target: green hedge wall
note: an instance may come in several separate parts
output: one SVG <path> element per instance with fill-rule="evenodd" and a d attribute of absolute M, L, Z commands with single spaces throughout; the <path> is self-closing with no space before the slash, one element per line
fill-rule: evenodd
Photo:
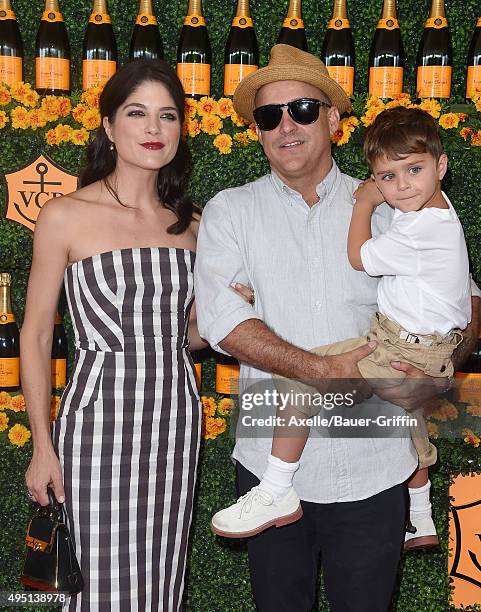
<path fill-rule="evenodd" d="M 186 609 L 197 612 L 254 611 L 250 590 L 245 548 L 243 543 L 223 541 L 210 534 L 209 525 L 211 513 L 234 499 L 234 472 L 229 456 L 233 441 L 226 435 L 203 444 L 198 492 L 187 578 Z M 480 452 L 460 442 L 442 440 L 437 443 L 440 458 L 431 472 L 435 518 L 442 544 L 439 550 L 423 554 L 408 554 L 402 559 L 395 605 L 397 612 L 444 612 L 449 609 L 449 581 L 447 575 L 447 538 L 448 486 L 452 474 L 481 471 Z M 23 550 L 23 540 L 29 505 L 24 494 L 24 474 L 31 451 L 7 445 L 0 448 L 0 590 L 19 590 L 18 576 Z M 481 282 L 481 206 L 479 196 L 481 181 L 481 149 L 469 148 L 460 138 L 449 143 L 450 168 L 444 187 L 454 204 L 464 225 L 475 277 Z M 218 190 L 254 179 L 268 170 L 266 162 L 258 145 L 233 150 L 231 155 L 220 156 L 207 136 L 201 135 L 192 144 L 194 163 L 191 192 L 202 205 Z M 5 219 L 6 189 L 3 180 L 0 185 L 0 267 L 14 275 L 14 307 L 21 324 L 31 256 L 32 235 L 26 228 Z M 77 172 L 82 164 L 83 149 L 72 145 L 48 147 L 40 135 L 7 128 L 0 132 L 0 172 L 11 172 L 31 161 L 42 150 L 70 171 Z M 448 12 L 454 47 L 454 101 L 463 102 L 466 53 L 480 6 L 475 0 L 454 0 L 449 3 Z M 366 93 L 367 63 L 370 43 L 381 8 L 381 1 L 350 0 L 349 13 L 355 38 L 357 62 L 356 92 Z M 203 0 L 213 49 L 213 96 L 222 96 L 223 50 L 234 9 L 234 0 Z M 429 8 L 429 0 L 399 0 L 398 12 L 407 59 L 406 91 L 413 92 L 416 50 Z M 258 35 L 262 66 L 266 63 L 269 49 L 274 42 L 287 7 L 287 0 L 251 0 L 251 8 Z M 91 3 L 85 0 L 61 3 L 70 38 L 73 56 L 73 87 L 79 87 L 81 45 Z M 174 62 L 178 37 L 187 1 L 154 0 L 168 61 Z M 43 5 L 41 0 L 13 0 L 24 41 L 26 56 L 26 80 L 32 82 L 35 34 Z M 303 0 L 303 10 L 310 50 L 319 53 L 331 7 L 329 0 Z M 137 7 L 136 0 L 111 0 L 109 6 L 119 47 L 121 61 L 125 60 Z M 342 170 L 358 177 L 366 177 L 366 168 L 360 152 L 358 138 L 354 136 L 347 146 L 336 148 L 335 156 Z M 329 610 L 321 587 L 317 610 Z"/>

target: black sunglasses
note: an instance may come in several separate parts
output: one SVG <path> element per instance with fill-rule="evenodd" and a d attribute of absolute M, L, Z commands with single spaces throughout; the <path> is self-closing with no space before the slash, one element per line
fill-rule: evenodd
<path fill-rule="evenodd" d="M 287 108 L 289 116 L 297 123 L 304 125 L 312 124 L 318 119 L 320 107 L 330 108 L 331 104 L 316 99 L 308 98 L 302 98 L 283 104 L 270 104 L 258 107 L 253 112 L 255 121 L 260 130 L 265 131 L 270 131 L 276 128 L 280 124 L 283 113 L 283 108 Z"/>

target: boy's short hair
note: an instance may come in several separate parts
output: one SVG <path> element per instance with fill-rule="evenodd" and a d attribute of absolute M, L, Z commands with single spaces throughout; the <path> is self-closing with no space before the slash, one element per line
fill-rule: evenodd
<path fill-rule="evenodd" d="M 364 138 L 363 146 L 364 154 L 370 166 L 379 158 L 385 156 L 390 159 L 397 160 L 413 153 L 429 153 L 437 162 L 444 151 L 439 135 L 437 126 L 431 115 L 419 108 L 408 108 L 399 106 L 385 110 L 378 115 L 372 125 L 367 128 Z"/>

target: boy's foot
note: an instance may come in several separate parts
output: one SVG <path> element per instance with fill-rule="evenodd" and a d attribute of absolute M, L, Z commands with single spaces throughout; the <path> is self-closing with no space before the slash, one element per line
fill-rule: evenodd
<path fill-rule="evenodd" d="M 236 503 L 216 513 L 212 519 L 211 528 L 214 533 L 221 536 L 231 538 L 241 538 L 255 535 L 272 526 L 280 527 L 299 520 L 303 514 L 298 495 L 292 487 L 284 497 L 277 500 L 268 492 L 255 486 L 246 494 L 238 499 Z"/>
<path fill-rule="evenodd" d="M 439 541 L 434 523 L 430 512 L 428 513 L 411 513 L 408 525 L 406 529 L 404 545 L 404 550 L 425 550 L 439 545 Z"/>

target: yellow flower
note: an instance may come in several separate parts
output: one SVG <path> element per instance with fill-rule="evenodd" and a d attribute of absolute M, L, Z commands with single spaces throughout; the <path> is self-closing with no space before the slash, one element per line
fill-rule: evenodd
<path fill-rule="evenodd" d="M 205 116 L 218 115 L 218 103 L 212 97 L 203 96 L 198 103 L 197 111 L 199 115 L 203 117 Z"/>
<path fill-rule="evenodd" d="M 204 439 L 214 439 L 226 430 L 226 422 L 222 417 L 215 418 L 208 416 L 206 418 Z"/>
<path fill-rule="evenodd" d="M 218 101 L 218 115 L 223 119 L 231 116 L 233 111 L 233 106 L 232 99 L 224 97 Z"/>
<path fill-rule="evenodd" d="M 215 135 L 219 134 L 223 126 L 223 122 L 218 116 L 214 115 L 204 115 L 201 122 L 201 127 L 202 131 L 210 135 Z"/>
<path fill-rule="evenodd" d="M 467 141 L 471 136 L 473 134 L 473 130 L 470 128 L 465 127 L 460 130 L 460 135 L 461 135 L 463 139 Z"/>
<path fill-rule="evenodd" d="M 239 132 L 234 135 L 234 140 L 242 146 L 247 146 L 251 140 L 248 135 L 247 132 Z"/>
<path fill-rule="evenodd" d="M 29 118 L 31 127 L 34 131 L 35 129 L 44 127 L 46 125 L 47 121 L 46 113 L 40 108 L 36 108 L 29 112 Z"/>
<path fill-rule="evenodd" d="M 3 391 L 1 392 L 0 393 L 0 410 L 3 410 L 10 405 L 11 395 L 7 392 Z"/>
<path fill-rule="evenodd" d="M 31 437 L 31 432 L 23 425 L 19 424 L 15 424 L 8 433 L 8 438 L 12 444 L 19 447 L 23 447 L 25 444 Z"/>
<path fill-rule="evenodd" d="M 47 144 L 51 145 L 55 145 L 59 144 L 58 141 L 57 135 L 55 129 L 51 129 L 46 133 L 45 138 Z"/>
<path fill-rule="evenodd" d="M 474 146 L 481 146 L 481 130 L 477 130 L 472 136 L 471 139 L 471 145 Z"/>
<path fill-rule="evenodd" d="M 72 115 L 75 120 L 76 121 L 80 123 L 82 120 L 82 118 L 85 113 L 88 109 L 86 105 L 81 103 L 77 104 L 72 110 Z"/>
<path fill-rule="evenodd" d="M 41 108 L 45 113 L 48 121 L 56 121 L 59 117 L 59 106 L 57 97 L 52 95 L 46 95 L 42 100 L 41 104 Z"/>
<path fill-rule="evenodd" d="M 6 430 L 8 426 L 9 418 L 5 412 L 0 412 L 0 432 L 2 432 Z"/>
<path fill-rule="evenodd" d="M 82 125 L 88 130 L 92 130 L 96 129 L 100 126 L 101 120 L 100 114 L 98 110 L 91 108 L 86 111 L 83 115 L 81 121 Z"/>
<path fill-rule="evenodd" d="M 428 422 L 427 425 L 428 436 L 431 438 L 436 439 L 439 437 L 439 430 L 438 426 L 434 423 Z"/>
<path fill-rule="evenodd" d="M 481 97 L 476 100 L 475 105 L 477 111 L 481 112 Z"/>
<path fill-rule="evenodd" d="M 438 119 L 440 115 L 441 111 L 441 105 L 437 100 L 429 98 L 425 98 L 417 107 L 429 113 L 433 118 Z"/>
<path fill-rule="evenodd" d="M 29 126 L 29 111 L 25 107 L 21 106 L 16 106 L 11 112 L 11 119 L 13 128 L 22 129 L 27 129 Z"/>
<path fill-rule="evenodd" d="M 187 133 L 189 137 L 194 138 L 201 133 L 201 128 L 200 121 L 196 119 L 191 119 L 187 121 L 186 126 L 186 133 Z"/>
<path fill-rule="evenodd" d="M 201 400 L 203 408 L 203 413 L 205 416 L 212 417 L 215 415 L 216 409 L 216 402 L 214 398 L 212 397 L 202 396 Z"/>
<path fill-rule="evenodd" d="M 439 125 L 444 129 L 457 128 L 459 124 L 460 120 L 458 114 L 454 113 L 446 113 L 441 115 L 439 119 Z"/>
<path fill-rule="evenodd" d="M 65 117 L 69 115 L 71 111 L 72 108 L 70 99 L 59 95 L 58 100 L 58 111 L 60 116 Z"/>
<path fill-rule="evenodd" d="M 481 405 L 479 404 L 471 404 L 466 407 L 466 412 L 472 416 L 479 417 L 481 417 Z"/>
<path fill-rule="evenodd" d="M 375 97 L 371 97 L 367 99 L 366 105 L 367 109 L 378 109 L 379 111 L 384 110 L 385 106 L 385 105 L 381 98 Z"/>
<path fill-rule="evenodd" d="M 463 436 L 465 436 L 464 438 L 464 442 L 474 447 L 474 448 L 478 448 L 480 446 L 481 440 L 471 429 L 465 428 L 464 428 L 462 432 Z"/>
<path fill-rule="evenodd" d="M 15 412 L 25 412 L 26 408 L 25 400 L 23 395 L 18 395 L 13 397 L 12 398 L 10 404 L 10 409 Z"/>
<path fill-rule="evenodd" d="M 251 123 L 247 129 L 246 132 L 249 138 L 253 141 L 258 141 L 258 138 L 256 129 L 256 125 L 255 123 Z"/>
<path fill-rule="evenodd" d="M 87 143 L 89 139 L 89 132 L 84 128 L 79 129 L 72 129 L 70 136 L 70 140 L 73 144 L 78 145 L 83 145 Z"/>
<path fill-rule="evenodd" d="M 365 114 L 361 118 L 362 123 L 367 127 L 371 125 L 379 114 L 385 109 L 376 106 L 372 106 L 374 107 L 368 109 Z"/>
<path fill-rule="evenodd" d="M 230 398 L 222 398 L 218 403 L 218 412 L 223 415 L 230 415 L 235 405 L 234 401 Z"/>
<path fill-rule="evenodd" d="M 185 98 L 185 109 L 184 111 L 186 120 L 187 119 L 192 119 L 190 118 L 196 117 L 195 116 L 197 112 L 197 102 L 195 99 L 189 98 Z"/>
<path fill-rule="evenodd" d="M 12 98 L 8 90 L 5 86 L 0 86 L 0 106 L 4 106 L 10 103 Z"/>
<path fill-rule="evenodd" d="M 6 112 L 2 110 L 0 110 L 0 129 L 4 128 L 6 124 L 9 120 L 8 116 Z"/>
<path fill-rule="evenodd" d="M 94 87 L 82 93 L 81 98 L 81 102 L 85 103 L 90 109 L 99 109 L 99 98 L 101 90 L 98 87 Z"/>
<path fill-rule="evenodd" d="M 402 93 L 397 95 L 385 105 L 385 108 L 392 108 L 402 106 L 407 107 L 411 106 L 411 99 L 408 93 Z"/>
<path fill-rule="evenodd" d="M 234 124 L 238 127 L 243 127 L 249 125 L 249 121 L 243 119 L 240 115 L 239 116 L 235 110 L 232 110 L 231 115 L 231 119 Z"/>
<path fill-rule="evenodd" d="M 55 129 L 55 133 L 57 140 L 57 144 L 61 144 L 60 143 L 69 141 L 71 136 L 72 129 L 70 126 L 63 124 L 58 124 Z"/>
<path fill-rule="evenodd" d="M 227 154 L 231 152 L 232 148 L 232 143 L 233 141 L 231 136 L 227 134 L 221 134 L 215 137 L 213 142 L 214 146 L 218 149 L 221 154 Z"/>
<path fill-rule="evenodd" d="M 355 129 L 359 122 L 356 117 L 349 117 L 340 121 L 338 130 L 332 134 L 331 139 L 336 145 L 341 146 L 347 143 L 350 139 L 352 133 Z"/>
<path fill-rule="evenodd" d="M 357 127 L 359 126 L 360 122 L 358 118 L 354 116 L 350 116 L 346 118 L 341 121 L 345 123 L 343 124 L 347 126 L 352 129 L 350 130 L 352 131 Z"/>
<path fill-rule="evenodd" d="M 14 83 L 10 86 L 10 93 L 13 99 L 19 102 L 23 102 L 25 96 L 31 89 L 31 85 L 23 82 L 23 81 L 19 81 Z"/>
<path fill-rule="evenodd" d="M 28 90 L 24 96 L 22 101 L 24 105 L 32 108 L 35 107 L 39 99 L 39 96 L 37 92 L 33 90 Z"/>

